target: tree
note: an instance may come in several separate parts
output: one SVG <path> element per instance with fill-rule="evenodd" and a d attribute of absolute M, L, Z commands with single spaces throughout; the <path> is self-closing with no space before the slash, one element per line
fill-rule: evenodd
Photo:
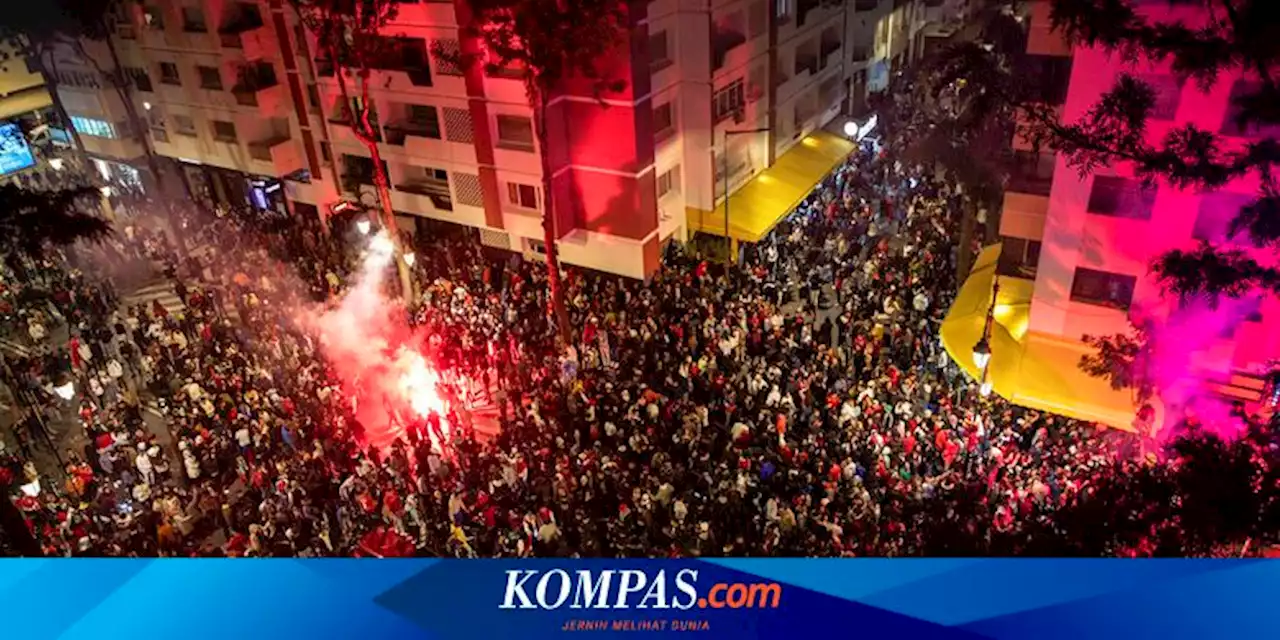
<path fill-rule="evenodd" d="M 372 176 L 379 203 L 379 212 L 385 232 L 395 242 L 397 258 L 403 253 L 402 245 L 391 199 L 389 177 L 378 146 L 381 136 L 375 107 L 370 98 L 370 80 L 374 70 L 399 67 L 395 58 L 402 53 L 403 44 L 386 32 L 398 14 L 398 0 L 293 0 L 293 5 L 304 25 L 315 37 L 319 54 L 332 66 L 342 99 L 342 113 L 354 136 L 369 152 L 372 164 Z M 406 304 L 412 304 L 413 288 L 408 265 L 401 259 L 396 259 L 401 289 Z M 357 96 L 353 98 L 348 82 L 354 82 Z"/>
<path fill-rule="evenodd" d="M 2 184 L 0 188 L 0 202 L 5 203 L 0 209 L 0 252 L 6 257 L 14 256 L 41 257 L 50 247 L 71 245 L 79 241 L 100 242 L 113 233 L 109 222 L 93 213 L 88 213 L 97 207 L 99 193 L 95 187 L 82 187 L 52 191 L 31 191 L 9 184 Z"/>
<path fill-rule="evenodd" d="M 972 255 L 970 248 L 976 224 L 976 208 L 998 211 L 1009 171 L 1010 138 L 1015 128 L 1016 102 L 1004 99 L 1004 94 L 1015 90 L 1015 86 L 1003 78 L 997 86 L 1005 91 L 993 90 L 987 82 L 973 81 L 970 74 L 986 65 L 992 65 L 991 73 L 1005 74 L 1026 51 L 1026 33 L 1013 16 L 996 6 L 987 6 L 975 20 L 978 40 L 963 40 L 937 50 L 923 61 L 909 79 L 910 91 L 905 94 L 905 108 L 894 109 L 895 146 L 901 149 L 904 159 L 945 170 L 947 175 L 965 186 L 964 216 L 961 221 L 957 271 L 961 274 L 967 273 Z M 989 233 L 994 218 L 988 218 Z"/>
<path fill-rule="evenodd" d="M 1151 267 L 1164 288 L 1180 296 L 1236 296 L 1258 289 L 1280 294 L 1280 272 L 1270 260 L 1259 261 L 1234 243 L 1240 237 L 1273 254 L 1280 253 L 1280 190 L 1273 167 L 1279 162 L 1280 89 L 1277 85 L 1276 66 L 1280 61 L 1280 20 L 1273 0 L 1178 0 L 1177 5 L 1199 4 L 1206 22 L 1194 27 L 1179 21 L 1149 19 L 1139 14 L 1135 0 L 1051 0 L 1050 23 L 1073 43 L 1099 47 L 1126 58 L 1168 62 L 1175 74 L 1193 80 L 1200 89 L 1209 89 L 1225 72 L 1242 71 L 1248 83 L 1233 89 L 1231 106 L 1235 117 L 1224 125 L 1230 136 L 1187 123 L 1174 126 L 1158 143 L 1148 141 L 1147 124 L 1155 104 L 1156 92 L 1147 82 L 1123 74 L 1078 123 L 1061 123 L 1051 110 L 1030 108 L 1029 133 L 1064 155 L 1070 164 L 1085 173 L 1104 166 L 1130 165 L 1138 177 L 1150 183 L 1160 180 L 1180 189 L 1215 190 L 1249 174 L 1260 177 L 1256 198 L 1240 210 L 1231 223 L 1228 241 L 1202 244 L 1197 250 L 1173 250 L 1160 257 Z M 1238 136 L 1248 138 L 1240 145 L 1227 138 Z"/>
<path fill-rule="evenodd" d="M 626 83 L 607 76 L 603 64 L 625 39 L 629 23 L 629 12 L 625 0 L 469 0 L 473 21 L 464 27 L 464 35 L 477 46 L 464 47 L 458 61 L 460 66 L 480 65 L 489 74 L 517 74 L 523 83 L 529 105 L 533 112 L 533 125 L 542 164 L 543 227 L 550 294 L 549 313 L 555 318 L 562 340 L 571 341 L 571 327 L 561 288 L 556 242 L 558 235 L 547 134 L 547 103 L 564 81 L 574 78 L 590 80 L 598 96 L 608 91 L 621 91 Z"/>
<path fill-rule="evenodd" d="M 1094 353 L 1082 356 L 1079 365 L 1080 369 L 1094 377 L 1106 379 L 1114 390 L 1131 389 L 1138 406 L 1147 403 L 1156 391 L 1151 369 L 1151 357 L 1152 351 L 1150 324 L 1144 323 L 1133 325 L 1131 333 L 1105 336 L 1084 336 L 1082 341 L 1095 349 Z"/>

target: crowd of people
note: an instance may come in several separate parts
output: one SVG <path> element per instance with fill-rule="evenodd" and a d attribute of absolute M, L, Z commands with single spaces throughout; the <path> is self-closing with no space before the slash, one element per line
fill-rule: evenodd
<path fill-rule="evenodd" d="M 104 247 L 36 265 L 5 281 L 9 323 L 29 335 L 35 356 L 9 360 L 9 383 L 37 401 L 43 416 L 69 418 L 83 446 L 62 453 L 60 474 L 41 472 L 33 461 L 39 439 L 24 435 L 0 471 L 46 555 L 168 555 L 299 556 L 436 554 L 467 557 L 1013 554 L 1062 551 L 1047 542 L 1068 528 L 1062 521 L 1105 477 L 1146 475 L 1166 463 L 1128 454 L 1128 436 L 985 397 L 949 360 L 936 335 L 956 285 L 954 233 L 965 196 L 945 179 L 867 147 L 854 154 L 765 239 L 728 266 L 669 249 L 659 272 L 642 282 L 568 269 L 563 285 L 573 332 L 567 343 L 548 316 L 545 266 L 483 247 L 466 231 L 419 238 L 411 321 L 432 336 L 430 361 L 451 379 L 475 380 L 499 415 L 496 433 L 478 433 L 462 401 L 442 417 L 455 426 L 445 448 L 433 446 L 424 423 L 384 450 L 371 446 L 317 336 L 298 323 L 296 309 L 339 297 L 353 283 L 359 252 L 336 218 L 328 234 L 314 224 L 260 226 L 252 215 L 220 208 L 197 220 L 149 224 L 145 198 L 122 204 L 126 228 Z M 121 304 L 108 269 L 88 265 L 148 263 L 173 281 L 182 309 Z M 1151 554 L 1156 547 L 1145 538 L 1105 541 L 1080 552 Z M 53 390 L 65 377 L 76 381 L 77 398 L 64 404 Z M 54 324 L 67 326 L 68 344 L 48 345 Z M 50 421 L 19 420 L 32 433 Z"/>

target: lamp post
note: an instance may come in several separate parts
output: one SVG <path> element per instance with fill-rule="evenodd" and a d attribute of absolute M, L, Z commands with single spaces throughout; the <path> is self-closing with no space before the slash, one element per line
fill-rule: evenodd
<path fill-rule="evenodd" d="M 972 355 L 974 363 L 981 371 L 979 393 L 984 397 L 989 396 L 992 391 L 992 383 L 990 379 L 989 369 L 992 353 L 990 340 L 994 322 L 994 313 L 997 302 L 999 289 L 999 276 L 995 275 L 993 279 L 992 296 L 986 315 L 982 335 L 973 348 Z"/>
<path fill-rule="evenodd" d="M 724 135 L 723 151 L 721 160 L 724 184 L 724 232 L 727 246 L 726 257 L 726 264 L 731 264 L 736 261 L 734 242 L 730 235 L 729 226 L 730 213 L 729 168 L 728 158 L 729 152 L 729 140 L 732 136 L 743 135 L 750 135 L 762 133 L 767 133 L 771 130 L 767 127 L 745 130 L 725 130 Z"/>

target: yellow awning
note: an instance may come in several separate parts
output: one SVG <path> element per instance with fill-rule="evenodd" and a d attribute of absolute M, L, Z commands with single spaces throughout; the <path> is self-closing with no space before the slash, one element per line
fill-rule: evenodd
<path fill-rule="evenodd" d="M 41 85 L 18 91 L 0 98 L 0 119 L 6 119 L 50 106 L 52 101 L 45 87 Z"/>
<path fill-rule="evenodd" d="M 842 137 L 823 131 L 817 131 L 806 137 L 784 154 L 770 167 L 754 177 L 730 196 L 729 209 L 728 235 L 740 241 L 756 242 L 762 239 L 783 217 L 797 206 L 822 179 L 842 162 L 856 148 L 854 143 Z M 725 236 L 724 203 L 712 211 L 690 208 L 686 211 L 690 230 Z"/>
<path fill-rule="evenodd" d="M 1084 343 L 1028 330 L 1034 287 L 1034 281 L 1013 277 L 1000 277 L 989 344 L 991 352 L 988 374 L 995 393 L 1015 404 L 1130 431 L 1138 409 L 1130 390 L 1113 390 L 1107 381 L 1090 376 L 1079 369 L 1080 358 L 1093 350 Z M 942 343 L 954 361 L 976 381 L 982 373 L 973 362 L 972 350 L 981 337 L 992 296 L 1001 246 L 993 245 L 983 250 L 959 292 L 941 327 Z M 1158 414 L 1161 408 L 1154 399 L 1152 403 Z"/>

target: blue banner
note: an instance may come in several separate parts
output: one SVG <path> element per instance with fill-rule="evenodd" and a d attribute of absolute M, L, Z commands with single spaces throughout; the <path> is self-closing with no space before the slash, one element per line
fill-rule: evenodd
<path fill-rule="evenodd" d="M 1280 614 L 1271 602 L 1280 589 L 1280 564 L 1266 561 L 968 560 L 733 560 L 695 561 L 596 560 L 577 561 L 295 560 L 11 560 L 0 563 L 0 607 L 7 639 L 135 640 L 142 635 L 173 635 L 184 640 L 252 640 L 549 638 L 583 633 L 610 634 L 633 632 L 706 638 L 831 638 L 1047 640 L 1240 637 L 1273 637 L 1280 629 Z"/>

